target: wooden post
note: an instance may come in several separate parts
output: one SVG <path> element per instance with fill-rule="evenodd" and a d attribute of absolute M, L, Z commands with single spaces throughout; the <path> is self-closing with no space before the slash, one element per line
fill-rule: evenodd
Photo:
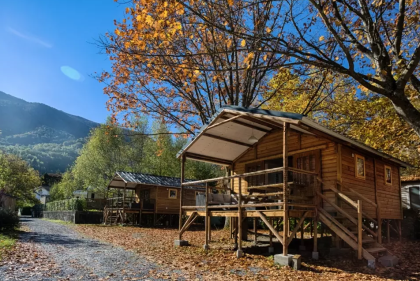
<path fill-rule="evenodd" d="M 273 238 L 273 234 L 271 230 L 269 230 L 269 239 L 270 247 L 273 247 L 273 243 L 272 238 Z M 273 220 L 274 219 L 270 218 L 270 224 L 273 225 Z"/>
<path fill-rule="evenodd" d="M 209 197 L 208 188 L 208 183 L 206 183 L 205 191 L 206 195 L 205 200 L 205 240 L 204 249 L 207 250 L 208 248 L 208 242 L 209 238 L 208 231 L 209 227 L 208 212 L 208 195 Z"/>
<path fill-rule="evenodd" d="M 125 223 L 126 218 L 125 215 L 126 215 L 125 212 L 125 207 L 126 195 L 126 191 L 127 183 L 124 183 L 123 196 L 122 209 L 123 215 L 122 217 L 123 219 L 122 223 Z"/>
<path fill-rule="evenodd" d="M 235 249 L 239 248 L 238 247 L 238 229 L 239 225 L 238 220 L 235 216 L 233 219 L 235 227 L 234 234 L 234 241 Z"/>
<path fill-rule="evenodd" d="M 357 200 L 357 204 L 358 208 L 357 207 L 358 219 L 358 258 L 360 261 L 363 257 L 363 252 L 362 244 L 363 246 L 362 235 L 363 235 L 362 228 L 363 230 L 362 225 L 363 221 L 362 220 L 363 216 L 362 211 L 362 202 L 361 200 Z"/>
<path fill-rule="evenodd" d="M 181 163 L 181 169 L 180 188 L 180 199 L 179 218 L 179 231 L 181 231 L 182 225 L 182 214 L 183 196 L 183 186 L 185 170 L 185 156 L 183 153 Z M 179 240 L 182 240 L 182 233 L 180 232 L 179 236 Z"/>
<path fill-rule="evenodd" d="M 342 146 L 341 144 L 337 144 L 337 181 L 338 185 L 335 186 L 341 193 L 342 191 Z M 339 236 L 337 235 L 334 236 L 335 240 L 335 244 L 336 248 L 340 249 L 341 247 L 341 240 Z M 339 197 L 338 194 L 335 194 L 336 201 L 338 206 L 341 208 L 343 207 L 342 204 L 342 202 Z"/>
<path fill-rule="evenodd" d="M 380 210 L 380 201 L 378 196 L 377 179 L 376 164 L 376 160 L 375 158 L 373 159 L 374 177 L 375 197 L 375 203 L 377 204 L 376 211 L 376 217 L 378 225 L 377 226 L 377 242 L 381 244 L 382 242 L 382 222 Z"/>
<path fill-rule="evenodd" d="M 301 236 L 300 234 L 301 242 L 301 246 L 304 246 L 304 230 L 303 225 L 300 230 L 301 230 Z"/>
<path fill-rule="evenodd" d="M 387 223 L 387 243 L 390 243 L 390 221 L 388 218 Z"/>
<path fill-rule="evenodd" d="M 257 242 L 257 224 L 258 218 L 255 217 L 253 221 L 253 225 L 254 237 L 254 243 L 256 246 Z"/>
<path fill-rule="evenodd" d="M 402 225 L 401 224 L 402 220 L 398 220 L 398 228 L 399 236 L 399 240 L 402 241 Z"/>
<path fill-rule="evenodd" d="M 233 218 L 231 217 L 229 217 L 229 221 L 230 219 L 229 224 L 230 237 L 232 240 L 233 236 L 232 231 L 233 231 L 233 227 L 232 226 L 233 222 Z"/>
<path fill-rule="evenodd" d="M 155 203 L 154 207 L 153 222 L 154 226 L 156 226 L 157 220 L 157 211 L 158 195 L 158 188 L 156 185 L 155 192 Z"/>
<path fill-rule="evenodd" d="M 289 235 L 289 224 L 288 201 L 288 145 L 287 141 L 289 128 L 289 124 L 285 122 L 283 124 L 283 188 L 284 186 L 283 195 L 283 206 L 284 210 L 283 229 L 283 240 L 284 238 L 283 247 L 283 255 L 286 256 L 288 255 L 288 243 L 287 243 Z"/>
<path fill-rule="evenodd" d="M 243 179 L 239 178 L 239 182 L 238 187 L 239 187 L 238 191 L 238 241 L 239 239 L 238 244 L 237 257 L 242 257 L 243 254 L 242 249 L 242 205 L 242 189 L 241 184 L 242 180 Z"/>
<path fill-rule="evenodd" d="M 317 226 L 318 224 L 318 220 L 317 215 L 313 221 L 313 243 L 314 241 L 313 248 L 313 252 L 318 252 L 317 246 L 318 246 L 317 240 L 318 236 L 318 230 Z"/>

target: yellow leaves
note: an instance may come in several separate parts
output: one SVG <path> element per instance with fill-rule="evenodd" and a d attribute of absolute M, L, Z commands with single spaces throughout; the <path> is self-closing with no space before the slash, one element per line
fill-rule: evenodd
<path fill-rule="evenodd" d="M 271 29 L 268 27 L 267 26 L 266 31 L 267 33 L 271 33 Z"/>
<path fill-rule="evenodd" d="M 167 18 L 168 14 L 168 11 L 166 10 L 162 12 L 159 16 L 163 19 Z"/>
<path fill-rule="evenodd" d="M 114 31 L 117 36 L 120 36 L 121 33 L 119 29 L 117 29 Z"/>
<path fill-rule="evenodd" d="M 228 4 L 228 5 L 232 6 L 234 4 L 234 0 L 227 0 Z"/>
<path fill-rule="evenodd" d="M 263 60 L 266 61 L 267 59 L 267 54 L 266 54 L 263 56 Z"/>
<path fill-rule="evenodd" d="M 241 42 L 241 46 L 244 47 L 246 46 L 246 40 L 243 39 Z"/>
<path fill-rule="evenodd" d="M 149 15 L 147 15 L 146 18 L 146 23 L 150 25 L 152 25 L 154 21 L 152 17 Z"/>
<path fill-rule="evenodd" d="M 400 65 L 404 64 L 405 60 L 403 59 L 399 59 L 401 60 L 398 60 L 396 64 L 399 66 L 402 66 Z"/>
<path fill-rule="evenodd" d="M 319 39 L 319 41 L 322 41 L 326 38 L 324 36 L 320 36 Z"/>

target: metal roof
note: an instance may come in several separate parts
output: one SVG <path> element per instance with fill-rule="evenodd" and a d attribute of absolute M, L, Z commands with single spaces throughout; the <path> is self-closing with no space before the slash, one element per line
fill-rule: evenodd
<path fill-rule="evenodd" d="M 252 134 L 259 140 L 275 128 L 281 128 L 284 122 L 290 123 L 291 129 L 310 135 L 314 135 L 310 128 L 328 135 L 335 139 L 340 140 L 350 145 L 379 156 L 407 168 L 411 165 L 389 155 L 374 149 L 366 145 L 339 134 L 316 123 L 309 118 L 300 114 L 254 108 L 248 108 L 236 106 L 226 106 L 219 109 L 213 116 L 208 124 L 203 126 L 195 138 L 189 142 L 178 152 L 177 157 L 180 157 L 183 153 L 187 153 L 189 158 L 202 161 L 228 165 L 234 161 L 251 146 L 247 140 Z"/>
<path fill-rule="evenodd" d="M 170 177 L 153 175 L 141 173 L 137 173 L 118 171 L 116 173 L 108 186 L 109 187 L 121 188 L 124 187 L 124 183 L 126 183 L 128 188 L 134 188 L 138 185 L 145 185 L 162 186 L 176 188 L 180 188 L 180 178 L 174 177 Z M 186 182 L 193 181 L 195 180 L 187 179 L 183 181 Z M 197 186 L 191 186 L 192 189 L 197 189 Z"/>

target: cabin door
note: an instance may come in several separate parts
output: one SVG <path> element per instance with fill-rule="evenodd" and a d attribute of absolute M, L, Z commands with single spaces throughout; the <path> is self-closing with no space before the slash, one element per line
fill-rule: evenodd
<path fill-rule="evenodd" d="M 297 169 L 314 172 L 318 172 L 319 174 L 320 168 L 320 150 L 319 150 L 298 154 L 294 156 L 293 163 L 293 167 Z M 306 174 L 294 173 L 293 178 L 294 183 L 298 185 L 302 185 L 306 187 L 313 187 L 315 182 L 315 176 Z"/>

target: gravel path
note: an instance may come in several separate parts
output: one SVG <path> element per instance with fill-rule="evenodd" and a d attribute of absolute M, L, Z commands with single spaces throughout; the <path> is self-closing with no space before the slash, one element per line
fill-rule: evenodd
<path fill-rule="evenodd" d="M 33 273 L 41 268 L 41 266 L 30 263 L 26 259 L 16 264 L 0 266 L 0 280 L 28 280 L 32 281 L 45 280 L 160 280 L 169 278 L 182 279 L 182 271 L 171 271 L 161 268 L 157 265 L 147 261 L 140 256 L 134 253 L 115 246 L 87 238 L 83 237 L 68 226 L 39 219 L 24 218 L 21 223 L 30 229 L 30 232 L 26 232 L 21 235 L 20 240 L 23 243 L 31 244 L 40 251 L 40 255 L 46 256 L 47 261 L 43 261 L 44 264 L 51 264 L 47 270 L 43 269 L 42 274 Z M 34 255 L 38 258 L 38 254 Z"/>

